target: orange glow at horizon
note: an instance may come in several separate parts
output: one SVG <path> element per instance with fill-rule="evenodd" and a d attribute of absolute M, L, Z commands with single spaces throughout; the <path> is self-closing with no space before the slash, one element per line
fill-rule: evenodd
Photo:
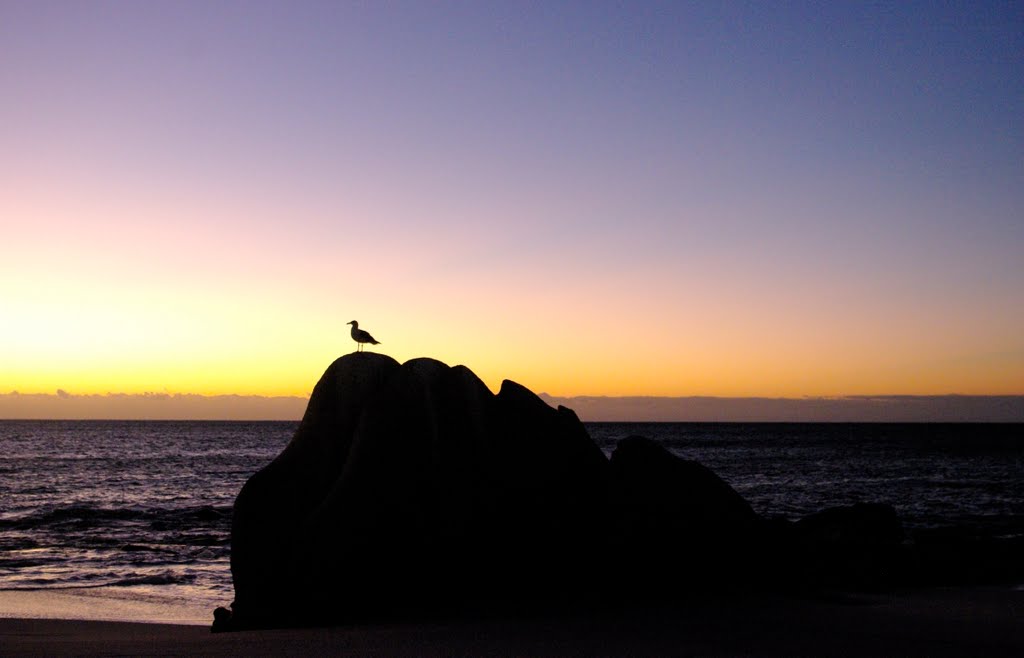
<path fill-rule="evenodd" d="M 308 395 L 327 363 L 353 349 L 345 323 L 356 318 L 383 342 L 376 350 L 402 361 L 423 356 L 470 367 L 495 391 L 506 378 L 551 395 L 784 397 L 892 394 L 1024 394 L 1024 364 L 1013 327 L 1024 326 L 1024 313 L 1009 291 L 996 287 L 953 308 L 942 298 L 880 290 L 876 279 L 810 282 L 780 270 L 769 282 L 698 257 L 689 265 L 635 265 L 627 269 L 604 270 L 600 261 L 566 251 L 535 256 L 531 272 L 510 264 L 437 268 L 438 259 L 459 262 L 477 248 L 470 243 L 406 240 L 385 250 L 396 256 L 382 259 L 363 253 L 356 239 L 337 251 L 310 244 L 282 268 L 274 260 L 298 248 L 274 231 L 232 244 L 224 233 L 194 233 L 189 227 L 204 224 L 202 216 L 134 243 L 150 253 L 124 248 L 111 255 L 108 235 L 49 241 L 45 249 L 13 251 L 7 265 L 23 274 L 0 282 L 4 302 L 0 327 L 4 358 L 0 391 L 53 393 L 57 388 L 81 394 L 164 392 L 205 394 Z M 37 242 L 52 217 L 24 215 L 19 225 Z M 112 226 L 129 225 L 131 214 L 109 217 Z M 563 265 L 563 258 L 575 259 L 574 270 Z"/>
<path fill-rule="evenodd" d="M 5 353 L 2 386 L 6 391 L 53 393 L 58 388 L 77 394 L 167 392 L 174 393 L 306 396 L 331 360 L 354 349 L 344 323 L 356 318 L 383 343 L 374 349 L 402 361 L 422 356 L 469 367 L 495 392 L 504 378 L 553 395 L 783 397 L 895 394 L 1021 394 L 1021 359 L 999 352 L 997 340 L 1012 347 L 1013 336 L 990 330 L 993 349 L 968 351 L 973 323 L 943 316 L 938 308 L 918 320 L 890 309 L 888 326 L 824 305 L 807 315 L 768 314 L 763 299 L 681 304 L 677 311 L 632 298 L 609 281 L 597 281 L 592 292 L 573 281 L 574 294 L 601 304 L 577 304 L 560 312 L 560 291 L 531 282 L 493 294 L 494 280 L 455 288 L 446 296 L 427 297 L 378 275 L 372 285 L 340 285 L 344 292 L 299 281 L 261 281 L 234 287 L 155 288 L 125 280 L 116 291 L 101 283 L 69 277 L 59 285 L 39 279 L 40 287 L 27 293 L 24 285 L 3 290 L 7 301 L 0 342 L 19 348 Z M 645 288 L 654 300 L 674 294 L 699 298 L 695 289 L 654 290 Z M 927 334 L 921 325 L 942 321 L 944 334 Z M 343 281 L 349 268 L 335 268 L 333 280 Z M 605 306 L 631 312 L 605 315 Z M 272 298 L 255 292 L 276 289 Z M 771 302 L 785 307 L 784 295 Z"/>

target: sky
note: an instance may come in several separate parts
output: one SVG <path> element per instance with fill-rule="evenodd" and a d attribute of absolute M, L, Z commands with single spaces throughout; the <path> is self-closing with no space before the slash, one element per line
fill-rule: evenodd
<path fill-rule="evenodd" d="M 773 3 L 433 2 L 0 2 L 0 394 L 231 396 L 305 397 L 333 359 L 354 349 L 346 323 L 356 319 L 399 362 L 424 355 L 471 368 L 495 391 L 506 378 L 554 396 L 701 396 L 1022 395 L 1024 387 L 1024 12 L 1016 2 Z"/>

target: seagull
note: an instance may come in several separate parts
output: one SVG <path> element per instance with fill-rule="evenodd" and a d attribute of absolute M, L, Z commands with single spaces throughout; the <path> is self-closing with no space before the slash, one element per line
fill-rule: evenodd
<path fill-rule="evenodd" d="M 359 329 L 357 321 L 350 321 L 348 324 L 352 325 L 351 334 L 352 339 L 357 342 L 357 352 L 362 350 L 363 344 L 367 343 L 375 345 L 379 344 L 379 341 L 375 340 L 367 331 Z"/>

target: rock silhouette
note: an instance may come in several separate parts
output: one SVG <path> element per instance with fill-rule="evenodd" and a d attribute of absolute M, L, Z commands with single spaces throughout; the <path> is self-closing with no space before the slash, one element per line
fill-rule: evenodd
<path fill-rule="evenodd" d="M 236 595 L 230 623 L 238 627 L 302 624 L 362 616 L 505 602 L 535 598 L 556 599 L 579 595 L 581 587 L 596 586 L 595 569 L 603 540 L 609 464 L 572 411 L 552 408 L 522 386 L 506 381 L 496 396 L 469 370 L 421 358 L 402 364 L 380 354 L 356 353 L 340 358 L 330 366 L 316 386 L 296 435 L 280 455 L 244 485 L 234 505 L 231 565 Z"/>
<path fill-rule="evenodd" d="M 619 592 L 629 596 L 673 596 L 692 587 L 732 581 L 750 577 L 757 562 L 752 550 L 764 537 L 764 522 L 738 493 L 711 471 L 697 462 L 676 457 L 654 441 L 639 436 L 632 436 L 619 441 L 611 456 L 611 531 L 621 563 L 629 566 L 615 573 Z"/>
<path fill-rule="evenodd" d="M 871 503 L 827 510 L 796 522 L 762 519 L 734 489 L 701 464 L 674 456 L 656 442 L 640 437 L 623 438 L 607 459 L 571 409 L 550 407 L 528 389 L 507 380 L 495 396 L 469 369 L 422 357 L 402 364 L 382 354 L 359 352 L 336 359 L 317 383 L 295 436 L 278 457 L 246 482 L 234 503 L 231 566 L 236 596 L 231 610 L 217 609 L 213 630 L 320 624 L 407 615 L 462 615 L 490 611 L 512 611 L 671 598 L 724 584 L 788 589 L 807 587 L 879 588 L 899 581 L 924 582 L 948 568 L 935 544 L 916 557 L 904 550 L 902 526 L 892 507 Z M 1006 558 L 1001 573 L 1017 573 L 1020 560 Z"/>
<path fill-rule="evenodd" d="M 859 503 L 851 506 L 832 508 L 807 516 L 795 523 L 787 548 L 794 565 L 794 576 L 799 576 L 802 581 L 833 586 L 843 586 L 854 584 L 863 589 L 884 587 L 888 584 L 894 572 L 901 569 L 902 554 L 900 550 L 904 535 L 902 524 L 892 506 L 878 503 Z"/>

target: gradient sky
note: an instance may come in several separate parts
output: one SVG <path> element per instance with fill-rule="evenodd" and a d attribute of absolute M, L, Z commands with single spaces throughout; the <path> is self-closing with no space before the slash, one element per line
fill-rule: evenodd
<path fill-rule="evenodd" d="M 504 377 L 555 395 L 779 396 L 1024 393 L 1024 11 L 1019 3 L 634 3 L 60 2 L 0 0 L 0 391 L 307 395 L 330 361 L 353 348 L 345 322 L 357 318 L 399 362 L 422 355 L 469 366 L 495 390 Z"/>

